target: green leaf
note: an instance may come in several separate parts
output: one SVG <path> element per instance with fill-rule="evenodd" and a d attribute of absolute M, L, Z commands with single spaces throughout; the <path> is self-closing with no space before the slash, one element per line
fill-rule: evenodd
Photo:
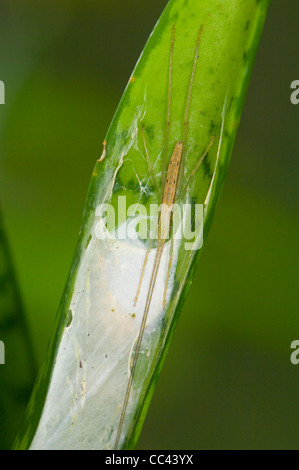
<path fill-rule="evenodd" d="M 200 251 L 200 237 L 206 238 L 225 177 L 240 117 L 249 77 L 268 5 L 268 0 L 234 0 L 227 2 L 220 0 L 171 0 L 159 20 L 132 75 L 106 137 L 102 158 L 96 164 L 87 199 L 79 241 L 70 275 L 58 314 L 57 329 L 29 405 L 26 424 L 15 445 L 16 449 L 93 449 L 134 448 L 189 286 Z M 149 210 L 165 201 L 177 203 L 180 217 L 178 225 L 173 214 L 168 232 L 166 215 L 160 216 L 160 236 L 149 241 L 150 223 L 159 222 Z M 196 237 L 190 241 L 186 235 L 178 237 L 179 230 L 189 225 Z M 176 177 L 175 164 L 166 177 L 172 155 L 180 167 L 176 189 L 174 181 Z M 203 208 L 203 221 L 195 215 L 198 207 Z M 161 232 L 170 235 L 164 244 L 161 240 Z"/>
<path fill-rule="evenodd" d="M 26 407 L 33 385 L 35 375 L 35 363 L 31 344 L 26 323 L 22 304 L 13 268 L 11 256 L 4 230 L 3 223 L 0 210 L 0 342 L 0 381 L 1 385 L 0 390 L 0 449 L 7 449 L 11 447 L 20 426 L 25 413 Z"/>

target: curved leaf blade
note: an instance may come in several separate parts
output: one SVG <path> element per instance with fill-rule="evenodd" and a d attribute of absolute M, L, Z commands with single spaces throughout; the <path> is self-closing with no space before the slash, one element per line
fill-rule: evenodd
<path fill-rule="evenodd" d="M 179 206 L 201 204 L 204 210 L 203 229 L 205 238 L 218 200 L 230 157 L 254 57 L 269 1 L 194 1 L 172 0 L 165 9 L 135 69 L 107 134 L 104 153 L 95 168 L 88 195 L 78 247 L 69 279 L 58 314 L 57 331 L 28 409 L 27 426 L 16 441 L 16 448 L 131 448 L 135 446 L 161 367 L 178 319 L 180 309 L 198 257 L 199 250 L 186 251 L 183 240 L 176 243 L 174 235 L 172 253 L 170 240 L 162 251 L 157 280 L 150 268 L 144 277 L 137 307 L 133 303 L 148 245 L 141 238 L 127 238 L 130 229 L 135 234 L 139 220 L 133 212 L 129 215 L 122 205 L 142 204 L 147 223 L 150 205 L 162 203 L 161 194 L 167 183 L 165 173 L 177 142 L 183 141 L 182 169 L 178 184 L 177 199 Z M 109 237 L 105 239 L 104 213 L 108 205 L 116 219 L 115 225 L 108 230 Z M 145 312 L 144 304 L 151 299 L 140 349 L 136 346 Z M 153 266 L 159 247 L 159 239 L 148 252 L 148 265 Z M 161 307 L 164 287 L 168 285 L 166 308 Z M 199 168 L 198 163 L 212 141 L 208 154 Z M 153 294 L 149 296 L 151 279 L 155 279 Z M 173 261 L 168 277 L 169 260 Z M 169 126 L 165 125 L 170 116 Z"/>

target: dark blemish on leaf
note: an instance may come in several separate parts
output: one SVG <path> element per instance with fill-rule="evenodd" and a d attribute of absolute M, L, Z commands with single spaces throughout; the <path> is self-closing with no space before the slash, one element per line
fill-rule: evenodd
<path fill-rule="evenodd" d="M 73 318 L 72 310 L 70 309 L 69 309 L 66 320 L 66 324 L 65 327 L 67 328 L 71 325 Z"/>
<path fill-rule="evenodd" d="M 210 179 L 213 177 L 213 171 L 211 167 L 211 165 L 208 159 L 209 153 L 204 160 L 203 163 L 204 175 Z"/>
<path fill-rule="evenodd" d="M 249 29 L 250 21 L 249 19 L 246 23 L 245 27 L 245 31 L 247 31 Z"/>
<path fill-rule="evenodd" d="M 231 110 L 234 99 L 234 97 L 232 96 L 229 103 L 228 110 L 229 112 Z"/>
<path fill-rule="evenodd" d="M 130 180 L 127 184 L 127 189 L 133 191 L 133 192 L 137 192 L 140 187 L 138 182 L 137 184 L 134 180 Z"/>
<path fill-rule="evenodd" d="M 194 207 L 197 202 L 197 201 L 196 197 L 192 197 L 190 202 L 192 207 Z"/>
<path fill-rule="evenodd" d="M 153 186 L 147 186 L 147 192 L 143 192 L 140 202 L 145 205 L 147 205 L 146 204 L 150 198 L 152 194 L 155 194 L 155 187 Z"/>
<path fill-rule="evenodd" d="M 242 56 L 244 64 L 247 64 L 248 60 L 248 55 L 247 51 L 244 51 L 243 54 L 243 58 Z"/>
<path fill-rule="evenodd" d="M 178 18 L 178 12 L 177 12 L 171 16 L 170 23 L 172 24 L 176 23 L 176 22 Z M 185 2 L 186 4 L 186 1 Z"/>
<path fill-rule="evenodd" d="M 87 249 L 92 238 L 92 234 L 90 234 L 87 240 L 86 244 L 85 249 Z"/>
<path fill-rule="evenodd" d="M 212 120 L 210 124 L 209 134 L 213 134 L 214 129 L 215 131 L 216 126 L 213 120 Z"/>
<path fill-rule="evenodd" d="M 146 134 L 150 140 L 154 140 L 155 138 L 154 126 L 149 126 L 145 127 L 145 130 Z"/>

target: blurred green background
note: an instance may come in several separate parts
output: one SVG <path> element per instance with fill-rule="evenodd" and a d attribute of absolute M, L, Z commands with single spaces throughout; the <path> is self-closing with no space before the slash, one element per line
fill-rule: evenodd
<path fill-rule="evenodd" d="M 297 21 L 299 4 L 291 0 L 272 0 L 258 52 L 228 175 L 211 230 L 148 413 L 139 444 L 139 449 L 299 449 L 297 425 L 299 417 L 299 368 L 290 363 L 290 345 L 299 335 L 297 262 L 298 258 L 298 127 L 299 107 L 290 103 L 290 82 L 299 78 Z M 53 328 L 55 315 L 70 268 L 89 182 L 95 161 L 101 153 L 103 139 L 131 72 L 156 21 L 167 2 L 163 0 L 61 0 L 43 1 L 0 0 L 0 79 L 6 84 L 6 104 L 0 107 L 0 199 L 38 366 L 42 363 Z"/>

